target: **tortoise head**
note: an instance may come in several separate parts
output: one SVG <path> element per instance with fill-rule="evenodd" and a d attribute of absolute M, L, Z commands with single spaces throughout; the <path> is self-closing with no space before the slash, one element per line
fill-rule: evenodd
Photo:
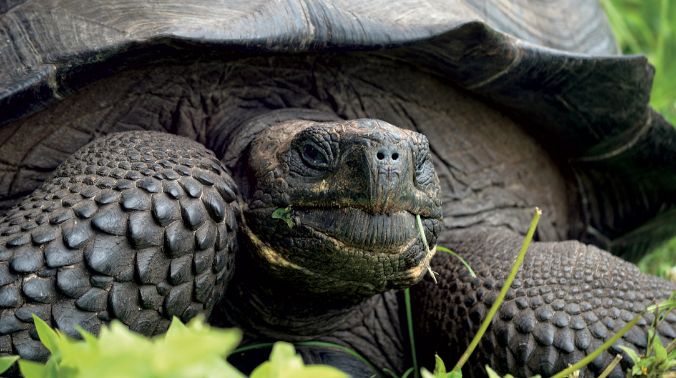
<path fill-rule="evenodd" d="M 299 290 L 357 297 L 367 296 L 394 288 L 408 287 L 421 279 L 425 273 L 435 249 L 436 236 L 441 224 L 440 186 L 430 156 L 428 141 L 422 134 L 398 128 L 381 120 L 359 119 L 349 121 L 321 122 L 294 120 L 278 123 L 259 133 L 252 142 L 248 160 L 245 193 L 245 231 L 251 243 L 256 263 Z M 416 215 L 420 216 L 428 247 L 424 245 L 417 224 Z"/>

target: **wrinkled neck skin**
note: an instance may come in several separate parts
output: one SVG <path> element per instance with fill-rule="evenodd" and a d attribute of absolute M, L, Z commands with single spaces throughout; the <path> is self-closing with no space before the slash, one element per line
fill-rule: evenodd
<path fill-rule="evenodd" d="M 240 251 L 237 269 L 219 309 L 215 310 L 214 316 L 223 317 L 227 325 L 241 328 L 251 338 L 265 338 L 295 341 L 308 340 L 340 330 L 349 328 L 360 320 L 359 314 L 371 312 L 377 304 L 376 296 L 348 296 L 338 297 L 331 293 L 313 293 L 308 291 L 301 285 L 295 285 L 289 276 L 279 277 L 278 272 L 274 272 L 255 261 L 252 253 L 253 244 L 243 236 L 240 242 Z"/>

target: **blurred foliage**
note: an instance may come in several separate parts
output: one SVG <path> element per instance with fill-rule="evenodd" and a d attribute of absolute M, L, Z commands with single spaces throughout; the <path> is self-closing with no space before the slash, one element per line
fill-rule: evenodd
<path fill-rule="evenodd" d="M 241 331 L 234 329 L 221 329 L 207 325 L 201 317 L 195 318 L 185 325 L 175 317 L 166 334 L 149 338 L 133 332 L 117 320 L 102 329 L 98 337 L 80 329 L 82 340 L 77 340 L 53 329 L 34 314 L 33 319 L 41 342 L 52 354 L 45 364 L 27 360 L 19 360 L 20 373 L 26 378 L 109 378 L 128 377 L 151 378 L 241 378 L 246 376 L 228 363 L 225 357 L 233 351 L 242 338 Z M 312 377 L 347 378 L 346 374 L 333 367 L 322 365 L 306 366 L 291 344 L 277 341 L 274 346 L 269 360 L 262 364 L 253 371 L 251 378 L 308 378 Z M 18 357 L 3 357 L 0 361 L 0 374 L 15 361 Z"/>
<path fill-rule="evenodd" d="M 672 0 L 601 0 L 607 14 L 621 51 L 626 54 L 643 54 L 647 56 L 650 62 L 657 69 L 651 94 L 651 105 L 668 119 L 672 124 L 676 124 L 676 3 Z"/>
<path fill-rule="evenodd" d="M 663 277 L 666 277 L 676 283 L 676 238 L 673 238 L 641 259 L 638 265 L 642 271 Z"/>
<path fill-rule="evenodd" d="M 127 326 L 115 321 L 102 329 L 98 337 L 81 330 L 82 340 L 73 339 L 62 333 L 54 330 L 41 319 L 34 315 L 33 319 L 41 342 L 52 353 L 46 364 L 25 360 L 19 360 L 19 369 L 25 378 L 126 377 L 245 377 L 225 360 L 225 356 L 236 347 L 241 339 L 241 332 L 235 329 L 218 329 L 207 326 L 201 318 L 195 318 L 185 326 L 175 317 L 166 334 L 151 339 L 130 331 Z"/>
<path fill-rule="evenodd" d="M 302 358 L 296 354 L 295 350 L 292 344 L 281 342 L 276 342 L 273 347 L 269 360 L 258 366 L 252 373 L 250 378 L 315 378 L 319 377 L 326 378 L 348 378 L 347 374 L 333 367 L 322 365 L 304 365 Z"/>
<path fill-rule="evenodd" d="M 621 51 L 626 54 L 642 54 L 647 56 L 650 62 L 656 69 L 651 96 L 651 105 L 673 124 L 676 125 L 676 1 L 670 0 L 600 0 L 607 14 Z M 669 278 L 676 283 L 676 237 L 650 253 L 640 261 L 639 266 L 643 271 Z"/>
<path fill-rule="evenodd" d="M 618 347 L 631 359 L 633 364 L 632 368 L 628 371 L 626 377 L 644 377 L 649 378 L 656 377 L 674 377 L 670 374 L 676 373 L 676 340 L 669 340 L 667 345 L 664 345 L 657 331 L 660 322 L 664 321 L 668 313 L 676 309 L 676 291 L 674 291 L 669 299 L 661 303 L 652 310 L 655 315 L 647 336 L 647 346 L 643 354 L 626 345 Z"/>

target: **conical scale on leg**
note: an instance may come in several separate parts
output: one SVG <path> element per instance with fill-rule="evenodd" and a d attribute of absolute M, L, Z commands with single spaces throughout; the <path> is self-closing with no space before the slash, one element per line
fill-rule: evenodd
<path fill-rule="evenodd" d="M 75 324 L 96 333 L 104 322 L 115 317 L 135 330 L 149 335 L 166 330 L 172 315 L 187 320 L 201 312 L 209 313 L 232 273 L 235 243 L 236 211 L 234 182 L 212 154 L 196 143 L 171 135 L 142 132 L 131 132 L 104 137 L 86 146 L 66 161 L 43 187 L 0 219 L 0 331 L 0 352 L 16 350 L 24 357 L 38 359 L 47 356 L 39 346 L 29 313 L 37 315 L 69 334 L 75 334 Z"/>

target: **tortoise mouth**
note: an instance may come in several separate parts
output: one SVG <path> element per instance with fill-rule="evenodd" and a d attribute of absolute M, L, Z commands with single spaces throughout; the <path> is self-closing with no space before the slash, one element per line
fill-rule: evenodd
<path fill-rule="evenodd" d="M 261 258 L 261 265 L 277 276 L 287 280 L 292 276 L 295 283 L 304 282 L 301 289 L 316 292 L 328 291 L 354 294 L 358 292 L 370 295 L 390 289 L 407 287 L 415 283 L 425 274 L 425 270 L 436 250 L 436 236 L 442 219 L 421 216 L 427 244 L 426 248 L 417 226 L 416 215 L 408 209 L 387 214 L 372 213 L 366 209 L 354 206 L 343 207 L 304 205 L 306 206 L 291 205 L 286 208 L 290 211 L 283 219 L 274 219 L 271 214 L 277 209 L 267 207 L 247 210 L 244 217 L 248 220 L 244 228 L 253 244 L 256 258 Z"/>
<path fill-rule="evenodd" d="M 368 251 L 391 254 L 397 254 L 409 248 L 420 236 L 417 228 L 415 215 L 407 211 L 400 211 L 390 214 L 371 214 L 361 209 L 353 207 L 331 208 L 314 207 L 297 209 L 294 212 L 300 226 L 308 228 L 315 233 L 331 238 L 348 247 Z"/>

